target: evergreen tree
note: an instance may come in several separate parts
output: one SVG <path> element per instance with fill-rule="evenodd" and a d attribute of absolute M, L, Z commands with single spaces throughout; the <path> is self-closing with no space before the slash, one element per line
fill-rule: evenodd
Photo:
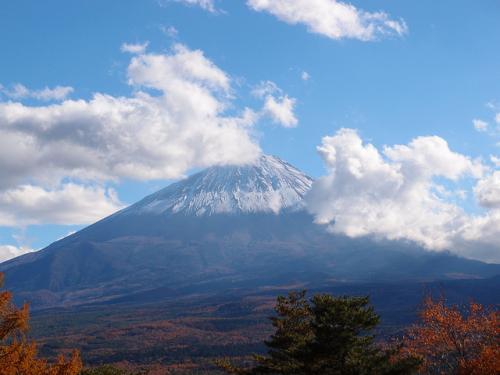
<path fill-rule="evenodd" d="M 380 374 L 392 375 L 413 373 L 419 364 L 415 357 L 395 358 L 396 348 L 383 348 L 376 344 L 372 332 L 379 322 L 379 317 L 370 305 L 367 297 L 336 297 L 326 294 L 315 295 L 309 302 L 306 297 L 306 291 L 289 293 L 288 297 L 277 297 L 276 316 L 271 319 L 276 332 L 265 343 L 268 348 L 267 356 L 254 356 L 256 364 L 253 368 L 239 368 L 232 365 L 226 360 L 217 362 L 228 373 L 241 374 L 349 375 Z"/>

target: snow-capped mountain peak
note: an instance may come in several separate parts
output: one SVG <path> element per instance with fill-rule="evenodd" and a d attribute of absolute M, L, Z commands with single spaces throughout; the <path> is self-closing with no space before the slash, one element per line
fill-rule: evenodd
<path fill-rule="evenodd" d="M 311 186 L 313 180 L 296 168 L 275 156 L 262 155 L 255 163 L 241 166 L 218 166 L 209 168 L 186 179 L 171 185 L 147 197 L 124 211 L 128 213 L 143 214 L 183 214 L 200 216 L 218 214 L 258 213 L 278 213 L 283 210 L 298 210 L 303 208 L 303 197 Z"/>

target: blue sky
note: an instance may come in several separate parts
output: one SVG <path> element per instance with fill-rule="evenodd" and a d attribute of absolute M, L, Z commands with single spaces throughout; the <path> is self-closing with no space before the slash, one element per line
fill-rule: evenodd
<path fill-rule="evenodd" d="M 407 145 L 418 136 L 437 136 L 447 141 L 450 149 L 473 160 L 479 157 L 489 170 L 481 178 L 491 176 L 498 167 L 489 158 L 500 154 L 498 125 L 494 118 L 500 111 L 500 5 L 497 0 L 473 1 L 350 1 L 356 12 L 384 12 L 388 19 L 407 27 L 407 31 L 379 33 L 370 41 L 347 35 L 336 37 L 312 30 L 310 25 L 286 21 L 270 7 L 258 11 L 245 0 L 222 0 L 212 2 L 215 9 L 205 9 L 210 2 L 157 0 L 87 1 L 35 1 L 18 0 L 3 2 L 0 11 L 0 82 L 2 89 L 1 101 L 35 107 L 56 105 L 64 99 L 41 99 L 40 89 L 62 86 L 73 88 L 66 100 L 91 100 L 95 92 L 117 97 L 132 97 L 137 88 L 129 83 L 128 67 L 135 55 L 123 51 L 123 43 L 137 45 L 148 42 L 146 53 L 172 55 L 173 46 L 181 45 L 191 51 L 199 51 L 232 81 L 226 113 L 236 116 L 247 106 L 257 113 L 268 96 L 256 97 L 255 88 L 268 80 L 280 88 L 272 94 L 279 104 L 285 98 L 293 99 L 293 115 L 298 121 L 297 126 L 287 126 L 268 113 L 255 120 L 250 131 L 254 141 L 265 153 L 278 155 L 316 178 L 328 174 L 328 162 L 315 150 L 324 136 L 336 134 L 341 128 L 357 129 L 359 137 L 382 151 L 384 145 Z M 85 225 L 83 220 L 75 225 L 61 225 L 60 220 L 40 219 L 35 225 L 30 220 L 5 220 L 0 229 L 0 246 L 5 245 L 37 249 Z M 105 177 L 87 179 L 83 184 L 115 189 L 119 202 L 129 204 L 176 179 L 173 173 L 151 178 L 113 174 Z M 74 176 L 59 175 L 57 182 L 34 178 L 28 172 L 14 183 L 3 187 L 5 193 L 28 183 L 49 191 L 57 185 L 76 180 Z M 480 177 L 464 177 L 457 181 L 443 181 L 443 185 L 451 189 L 472 191 Z M 459 204 L 468 213 L 479 214 L 497 204 L 478 205 L 472 193 Z M 477 131 L 473 125 L 474 119 L 488 123 L 486 131 Z M 184 174 L 204 166 L 195 161 L 186 164 Z M 22 84 L 30 93 L 15 93 L 16 84 Z M 9 169 L 5 166 L 0 177 L 9 181 Z M 151 93 L 159 88 L 141 82 Z M 332 0 L 317 0 L 318 4 L 336 3 Z M 493 194 L 499 194 L 493 178 Z"/>

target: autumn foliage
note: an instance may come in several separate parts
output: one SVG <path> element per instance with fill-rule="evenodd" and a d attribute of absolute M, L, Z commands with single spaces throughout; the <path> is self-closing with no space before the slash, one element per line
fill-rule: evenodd
<path fill-rule="evenodd" d="M 443 297 L 436 300 L 429 296 L 424 300 L 419 322 L 408 329 L 402 341 L 383 344 L 375 340 L 379 318 L 366 297 L 333 296 L 326 294 L 318 294 L 308 299 L 304 290 L 278 298 L 271 321 L 274 332 L 265 344 L 268 349 L 266 355 L 255 355 L 252 360 L 243 362 L 244 367 L 235 366 L 229 359 L 215 361 L 227 373 L 247 375 L 257 374 L 366 375 L 376 374 L 400 375 L 427 374 L 494 375 L 500 374 L 500 331 L 498 311 L 472 302 L 466 306 L 448 305 Z M 120 375 L 128 372 L 108 366 L 103 366 L 82 371 L 82 363 L 78 352 L 74 352 L 70 358 L 59 357 L 54 364 L 37 355 L 37 342 L 28 339 L 29 321 L 28 305 L 18 308 L 13 304 L 11 292 L 0 290 L 0 375 L 98 375 Z M 149 337 L 159 326 L 144 322 L 141 328 L 147 327 Z M 0 288 L 4 277 L 0 272 Z M 167 329 L 172 330 L 173 325 L 168 322 Z M 161 340 L 157 334 L 152 340 Z"/>
<path fill-rule="evenodd" d="M 500 374 L 500 349 L 499 342 L 500 338 L 499 315 L 498 311 L 487 309 L 480 304 L 471 302 L 465 309 L 458 306 L 447 306 L 443 297 L 437 300 L 427 297 L 420 315 L 420 322 L 409 329 L 408 333 L 404 340 L 403 354 L 419 357 L 422 361 L 422 372 L 428 374 L 442 374 L 493 375 Z"/>
<path fill-rule="evenodd" d="M 37 345 L 35 341 L 30 341 L 26 336 L 29 326 L 29 311 L 26 303 L 20 310 L 13 304 L 11 292 L 0 290 L 0 375 L 74 375 L 79 374 L 82 368 L 82 363 L 78 352 L 74 352 L 68 362 L 61 355 L 55 363 L 49 364 L 46 359 L 38 357 L 37 352 Z M 0 288 L 3 284 L 3 274 L 0 273 Z"/>

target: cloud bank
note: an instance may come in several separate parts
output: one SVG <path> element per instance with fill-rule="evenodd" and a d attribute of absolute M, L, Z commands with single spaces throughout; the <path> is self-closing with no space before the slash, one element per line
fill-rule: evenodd
<path fill-rule="evenodd" d="M 253 126 L 259 119 L 259 113 L 248 108 L 236 108 L 231 77 L 207 58 L 201 50 L 192 50 L 181 44 L 174 45 L 170 51 L 161 54 L 147 53 L 148 42 L 140 44 L 123 44 L 121 50 L 132 54 L 127 71 L 131 94 L 127 96 L 116 96 L 97 92 L 89 99 L 66 99 L 72 88 L 59 86 L 53 89 L 31 90 L 19 84 L 8 90 L 0 86 L 3 96 L 10 100 L 0 102 L 0 226 L 15 227 L 42 224 L 81 225 L 91 223 L 122 208 L 123 204 L 109 184 L 125 179 L 145 180 L 182 178 L 190 169 L 227 164 L 241 164 L 251 162 L 260 156 L 260 148 L 253 134 Z M 0 260 L 22 254 L 24 248 L 2 244 L 0 248 Z M 22 99 L 50 100 L 55 102 L 45 105 L 26 105 Z M 282 111 L 277 120 L 290 125 L 296 118 Z M 275 111 L 291 105 L 285 101 L 276 103 Z"/>
<path fill-rule="evenodd" d="M 31 249 L 26 247 L 19 247 L 8 245 L 0 245 L 0 263 L 1 263 L 10 259 L 23 255 L 35 251 Z"/>
<path fill-rule="evenodd" d="M 106 189 L 99 186 L 86 186 L 68 183 L 51 190 L 32 185 L 23 185 L 0 193 L 0 226 L 24 226 L 34 224 L 44 224 L 49 223 L 67 225 L 75 225 L 92 222 L 102 217 L 123 208 L 123 204 L 119 200 L 115 191 L 111 188 Z"/>
<path fill-rule="evenodd" d="M 109 214 L 123 206 L 112 190 L 104 187 L 108 182 L 123 179 L 143 180 L 180 178 L 193 168 L 224 164 L 239 164 L 253 161 L 260 153 L 259 145 L 252 135 L 252 126 L 257 118 L 249 108 L 235 109 L 233 105 L 232 81 L 228 74 L 218 67 L 199 50 L 192 50 L 183 45 L 176 44 L 169 53 L 162 54 L 146 53 L 147 44 L 135 45 L 124 45 L 123 50 L 134 53 L 128 67 L 128 82 L 133 92 L 131 96 L 114 96 L 98 92 L 89 100 L 65 100 L 50 105 L 30 106 L 18 101 L 0 102 L 0 225 L 14 226 L 30 224 L 87 224 Z"/>
<path fill-rule="evenodd" d="M 316 181 L 306 199 L 310 210 L 318 223 L 325 224 L 333 233 L 341 233 L 351 237 L 371 236 L 393 240 L 410 240 L 433 250 L 450 250 L 465 256 L 491 261 L 500 261 L 500 209 L 500 180 L 498 171 L 490 172 L 486 166 L 463 155 L 450 150 L 445 140 L 437 136 L 416 138 L 407 145 L 397 145 L 379 150 L 371 144 L 365 144 L 354 129 L 341 129 L 333 136 L 324 137 L 318 150 L 326 165 L 329 173 Z M 475 215 L 467 214 L 461 207 L 462 191 L 453 188 L 454 183 L 465 178 L 476 180 L 474 193 L 478 202 L 486 211 L 482 214 Z"/>

